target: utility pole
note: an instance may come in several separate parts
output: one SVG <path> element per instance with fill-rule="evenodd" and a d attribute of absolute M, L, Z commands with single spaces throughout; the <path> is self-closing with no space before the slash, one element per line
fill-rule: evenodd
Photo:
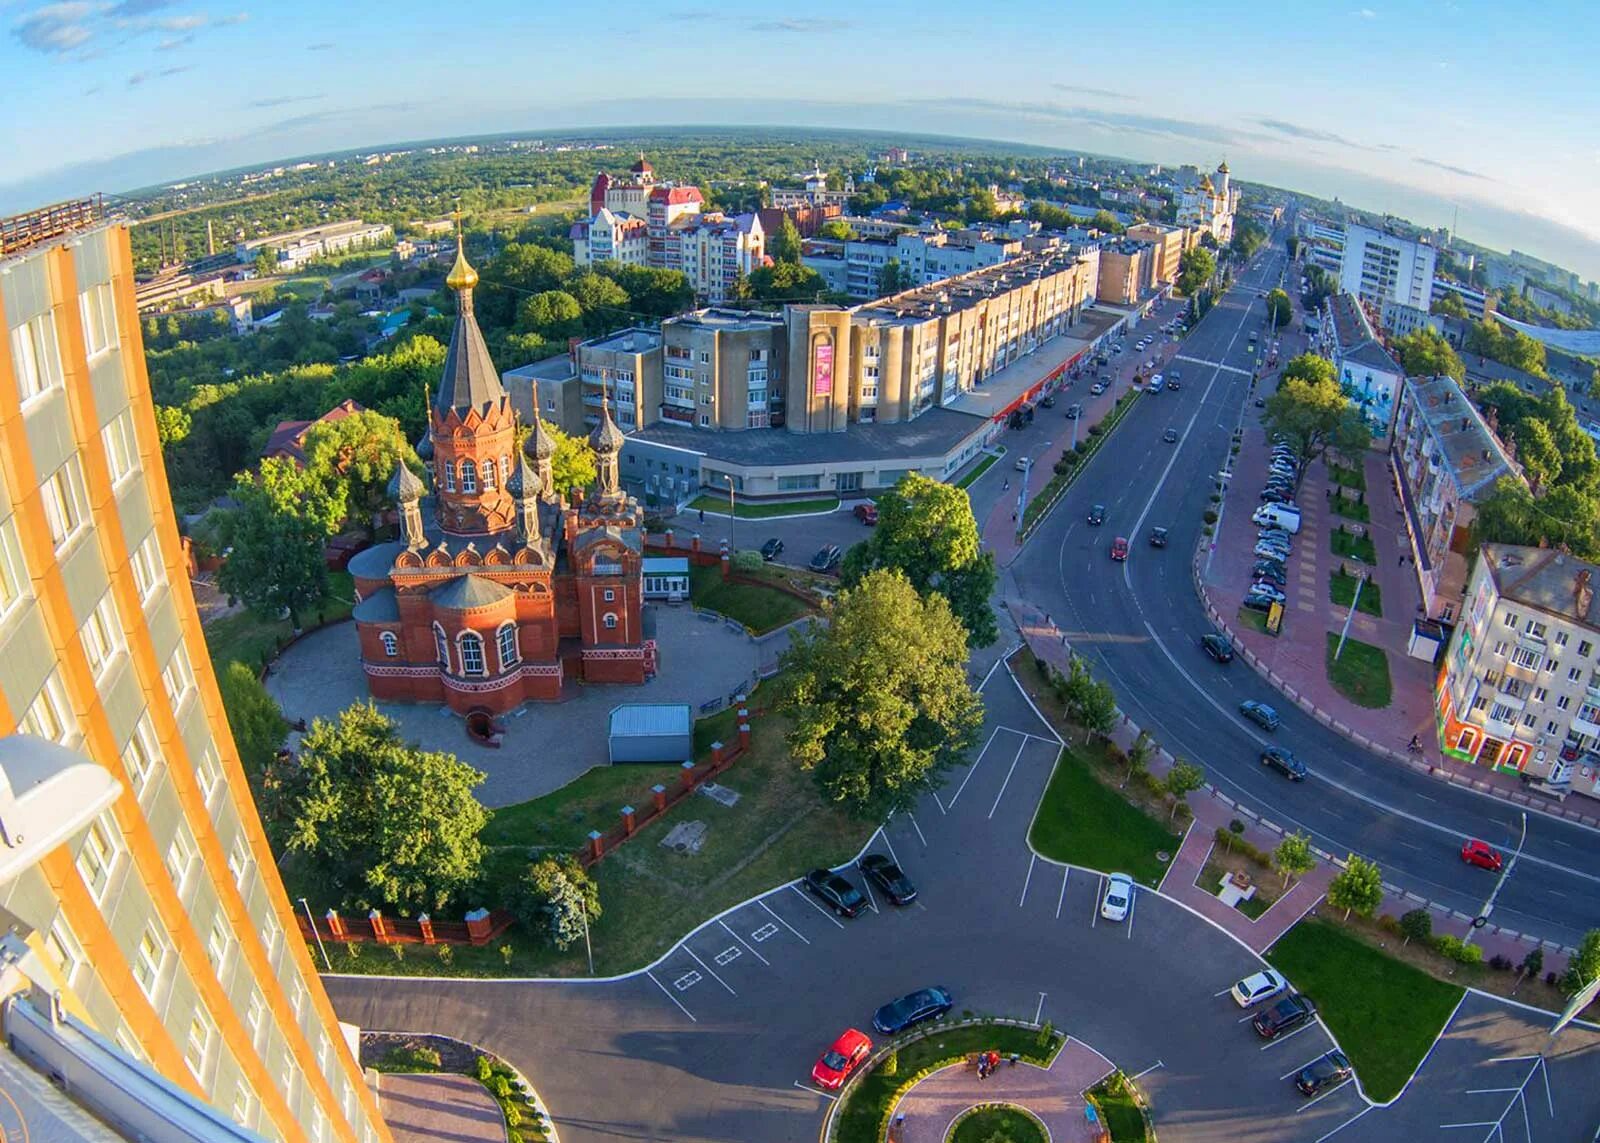
<path fill-rule="evenodd" d="M 1018 496 L 1016 513 L 1017 527 L 1016 532 L 1020 534 L 1027 504 L 1028 490 L 1028 482 L 1034 458 L 1026 457 L 1022 459 L 1024 466 Z"/>
<path fill-rule="evenodd" d="M 324 962 L 326 971 L 331 972 L 331 963 L 319 932 L 316 927 L 315 921 L 311 912 L 306 897 L 299 897 L 299 902 L 303 908 L 310 924 L 311 930 Z"/>
<path fill-rule="evenodd" d="M 734 481 L 731 473 L 724 475 L 728 488 L 729 508 L 729 541 L 730 559 L 737 550 L 735 543 L 735 527 L 736 511 Z"/>
<path fill-rule="evenodd" d="M 1358 571 L 1356 585 L 1349 611 L 1344 622 L 1334 656 L 1335 662 L 1339 659 L 1346 641 L 1351 623 L 1358 607 L 1361 590 L 1367 579 L 1370 571 L 1363 565 Z"/>
<path fill-rule="evenodd" d="M 1463 938 L 1463 943 L 1470 943 L 1474 931 L 1484 927 L 1493 911 L 1496 899 L 1504 884 L 1509 877 L 1522 851 L 1526 839 L 1527 815 L 1524 810 L 1521 814 L 1521 834 L 1517 846 L 1510 859 L 1506 862 L 1489 895 Z"/>

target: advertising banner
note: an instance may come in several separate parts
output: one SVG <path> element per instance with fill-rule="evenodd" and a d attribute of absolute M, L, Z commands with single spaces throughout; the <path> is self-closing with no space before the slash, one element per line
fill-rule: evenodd
<path fill-rule="evenodd" d="M 833 362 L 834 348 L 831 342 L 818 341 L 814 347 L 813 364 L 813 395 L 819 397 L 831 395 L 833 376 Z"/>

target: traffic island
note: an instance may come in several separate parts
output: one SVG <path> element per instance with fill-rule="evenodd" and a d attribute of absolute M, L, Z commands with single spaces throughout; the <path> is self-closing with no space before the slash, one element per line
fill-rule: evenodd
<path fill-rule="evenodd" d="M 1050 1143 L 1052 1137 L 1039 1117 L 1027 1110 L 1012 1104 L 992 1103 L 972 1108 L 958 1117 L 947 1134 L 945 1143 L 991 1143 L 996 1139 L 1003 1139 L 1013 1143 Z"/>

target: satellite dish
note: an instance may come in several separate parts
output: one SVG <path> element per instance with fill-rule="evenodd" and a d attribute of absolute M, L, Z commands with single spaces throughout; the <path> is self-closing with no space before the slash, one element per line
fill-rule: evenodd
<path fill-rule="evenodd" d="M 6 884 L 87 825 L 119 796 L 123 788 L 108 770 L 77 751 L 31 735 L 15 734 L 0 740 L 0 885 Z"/>

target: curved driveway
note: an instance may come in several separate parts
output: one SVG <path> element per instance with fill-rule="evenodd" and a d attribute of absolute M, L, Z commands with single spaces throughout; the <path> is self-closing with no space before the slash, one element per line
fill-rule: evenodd
<path fill-rule="evenodd" d="M 1198 651 L 1197 636 L 1210 629 L 1188 569 L 1216 473 L 1226 465 L 1232 432 L 1248 409 L 1248 337 L 1265 315 L 1256 291 L 1279 282 L 1285 259 L 1280 245 L 1258 256 L 1232 289 L 1187 337 L 1179 350 L 1182 369 L 1182 390 L 1144 397 L 1117 431 L 1116 447 L 1102 450 L 1009 569 L 1006 591 L 1047 612 L 1115 689 L 1121 707 L 1172 751 L 1202 763 L 1213 783 L 1278 823 L 1305 831 L 1331 852 L 1357 851 L 1380 862 L 1387 880 L 1466 913 L 1476 913 L 1493 879 L 1460 862 L 1455 852 L 1464 836 L 1480 836 L 1511 850 L 1517 840 L 1518 810 L 1509 804 L 1431 779 L 1366 752 L 1287 702 L 1277 703 L 1284 723 L 1273 739 L 1293 747 L 1312 769 L 1312 781 L 1292 785 L 1265 771 L 1255 760 L 1264 737 L 1235 713 L 1244 698 L 1272 699 L 1273 689 L 1242 662 L 1220 669 Z M 1530 812 L 1525 854 L 1498 900 L 1494 920 L 1506 927 L 1574 945 L 1583 932 L 1600 924 L 1600 833 L 1567 821 Z M 1132 559 L 1118 568 L 1104 550 L 1117 534 L 1132 539 Z M 1150 549 L 1143 539 L 1153 525 L 1171 528 L 1170 548 Z M 1087 508 L 1096 501 L 1109 506 L 1104 527 L 1086 525 Z M 1176 446 L 1160 442 L 1169 425 L 1183 434 Z"/>

